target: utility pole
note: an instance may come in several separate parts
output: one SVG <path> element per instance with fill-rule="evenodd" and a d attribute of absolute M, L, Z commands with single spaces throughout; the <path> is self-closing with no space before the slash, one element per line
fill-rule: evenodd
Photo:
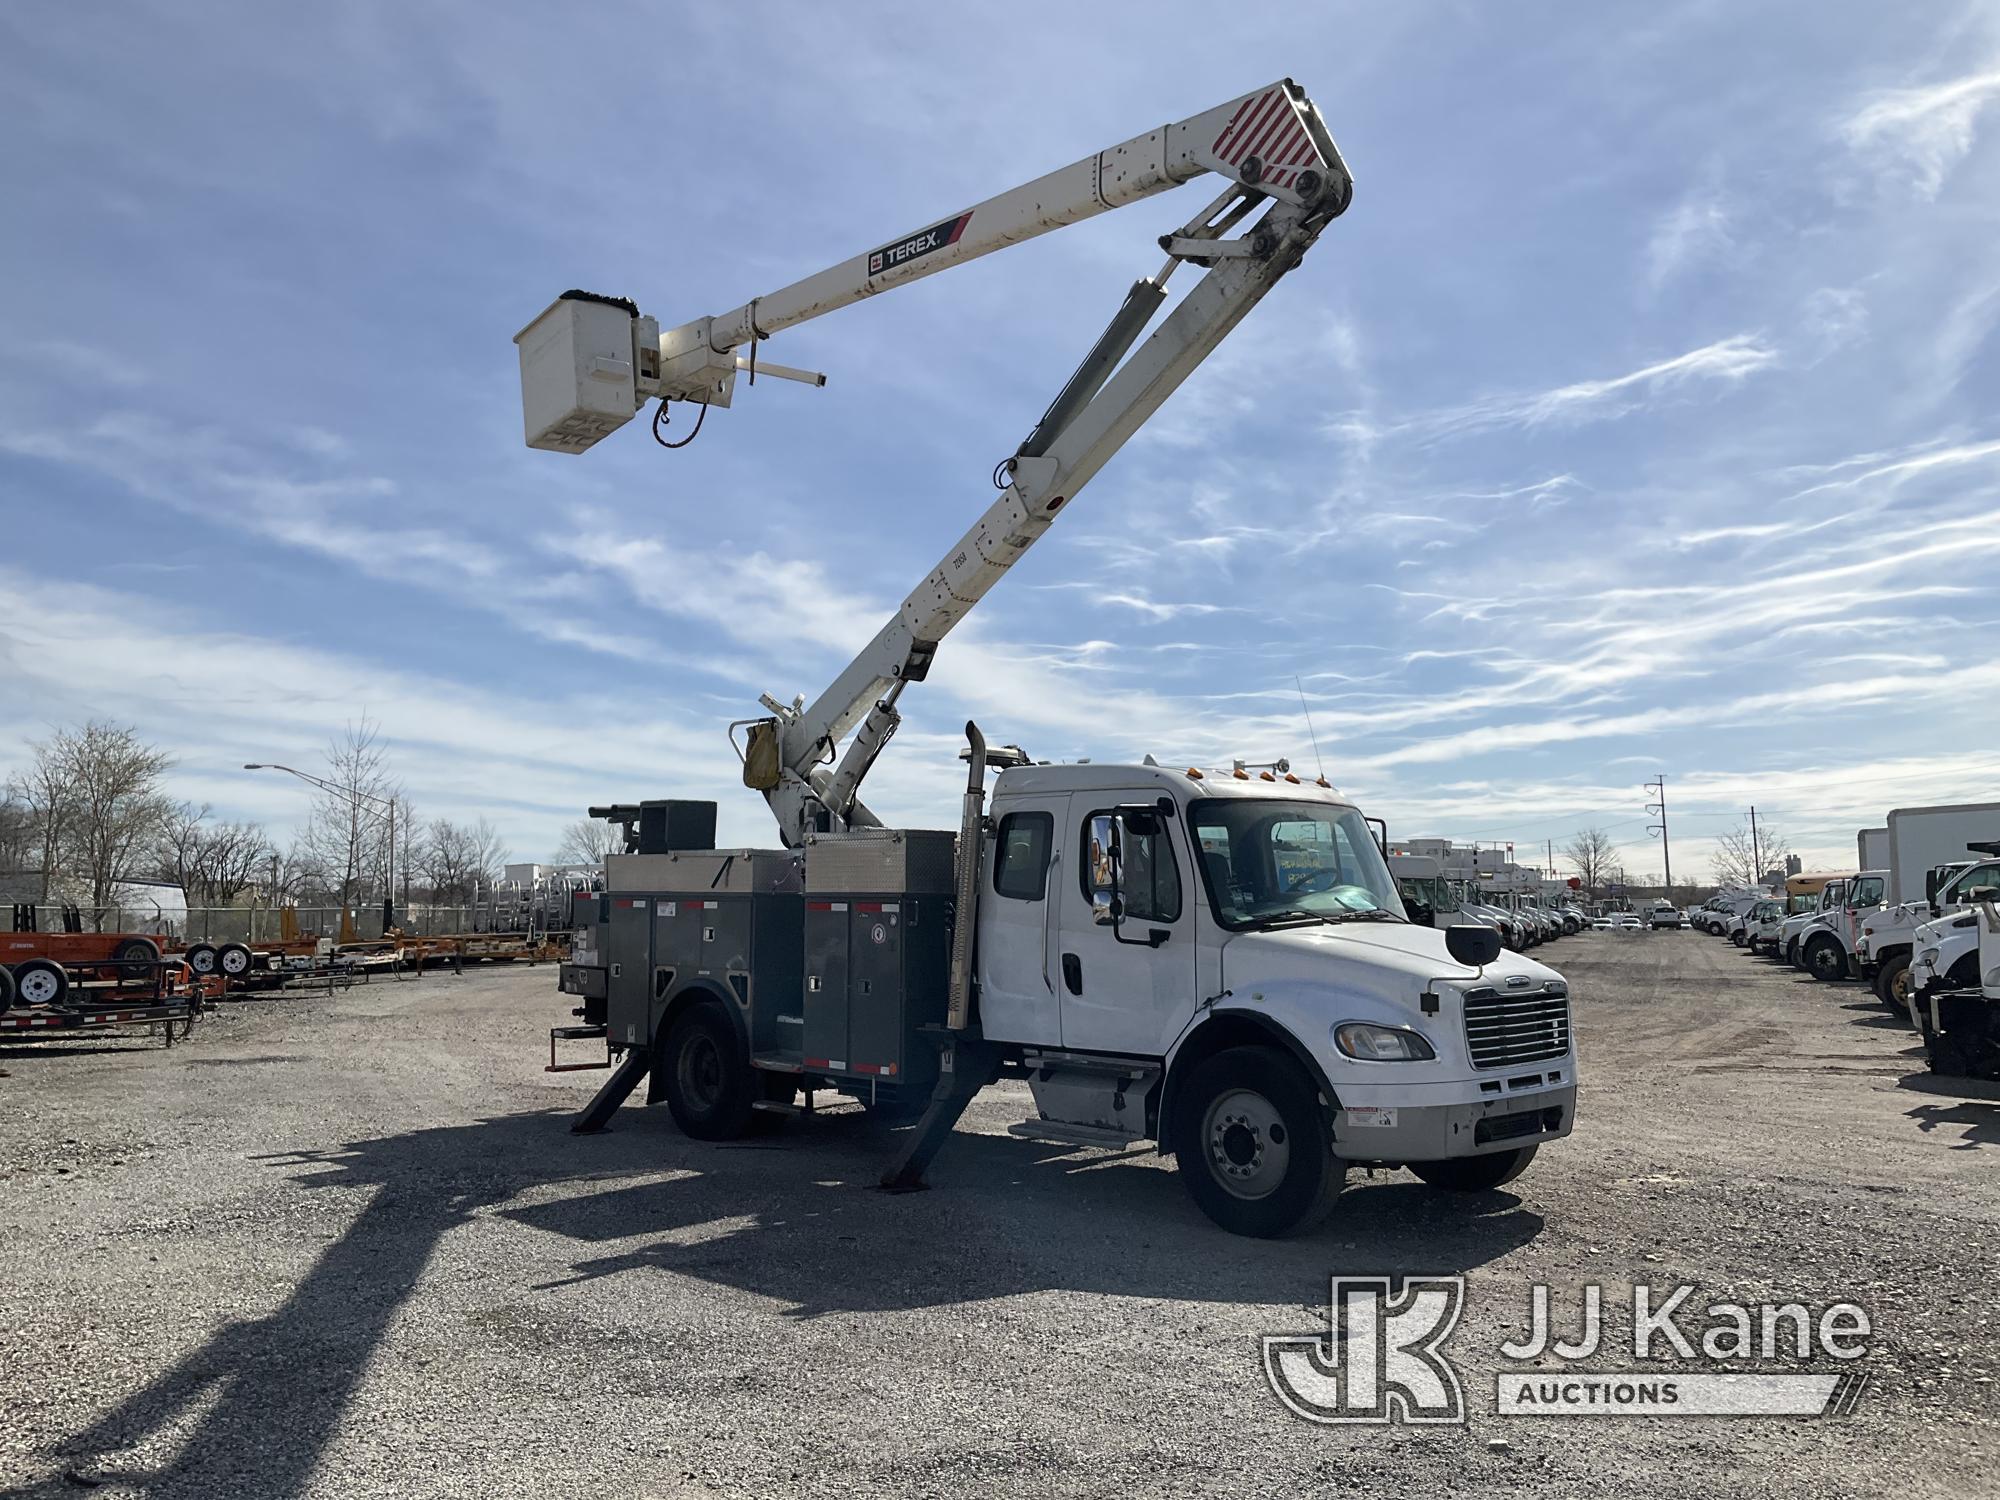
<path fill-rule="evenodd" d="M 1757 829 L 1757 814 L 1753 804 L 1749 810 L 1749 819 L 1752 844 L 1752 875 L 1751 884 L 1755 885 L 1763 875 Z"/>
<path fill-rule="evenodd" d="M 1667 801 L 1665 790 L 1666 780 L 1664 773 L 1660 773 L 1655 780 L 1646 784 L 1644 789 L 1655 794 L 1658 800 L 1647 805 L 1647 812 L 1658 817 L 1659 822 L 1649 826 L 1649 835 L 1658 837 L 1662 840 L 1666 890 L 1668 901 L 1672 900 L 1673 883 L 1671 873 L 1670 844 L 1668 834 Z"/>

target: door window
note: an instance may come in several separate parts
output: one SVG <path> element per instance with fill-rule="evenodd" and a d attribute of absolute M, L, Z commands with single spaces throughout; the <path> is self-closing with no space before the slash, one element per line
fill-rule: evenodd
<path fill-rule="evenodd" d="M 1951 901 L 1962 903 L 2000 900 L 2000 865 L 1978 865 L 1966 872 L 1951 893 Z"/>
<path fill-rule="evenodd" d="M 1109 843 L 1114 827 L 1121 863 L 1117 881 L 1125 921 L 1163 923 L 1177 922 L 1182 910 L 1181 883 L 1166 819 L 1153 817 L 1151 831 L 1136 834 L 1122 816 L 1105 809 L 1083 819 L 1081 833 L 1083 845 L 1080 873 L 1086 898 L 1111 890 L 1113 882 Z"/>
<path fill-rule="evenodd" d="M 1007 814 L 1001 821 L 995 841 L 994 891 L 1000 896 L 1017 900 L 1038 901 L 1044 898 L 1053 830 L 1053 818 L 1050 813 L 1030 811 Z"/>
<path fill-rule="evenodd" d="M 1856 882 L 1849 905 L 1857 907 L 1867 907 L 1881 904 L 1883 900 L 1884 882 L 1880 877 L 1873 877 Z"/>

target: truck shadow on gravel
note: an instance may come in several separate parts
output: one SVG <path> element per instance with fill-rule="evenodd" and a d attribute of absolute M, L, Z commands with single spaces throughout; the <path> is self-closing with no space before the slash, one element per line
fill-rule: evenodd
<path fill-rule="evenodd" d="M 1297 1307 L 1314 1305 L 1334 1272 L 1460 1272 L 1504 1256 L 1536 1237 L 1544 1221 L 1510 1192 L 1446 1195 L 1393 1176 L 1355 1181 L 1319 1232 L 1291 1242 L 1231 1238 L 1199 1215 L 1151 1153 L 1086 1153 L 1004 1137 L 958 1134 L 939 1155 L 928 1193 L 888 1196 L 873 1186 L 896 1138 L 858 1113 L 828 1113 L 762 1142 L 710 1146 L 683 1138 L 663 1111 L 625 1109 L 609 1136 L 572 1138 L 566 1113 L 532 1112 L 260 1159 L 302 1188 L 373 1189 L 373 1196 L 269 1315 L 223 1322 L 200 1346 L 55 1447 L 46 1476 L 0 1493 L 0 1500 L 54 1500 L 101 1486 L 147 1495 L 288 1497 L 305 1489 L 380 1345 L 448 1232 L 489 1233 L 492 1214 L 583 1247 L 619 1242 L 616 1253 L 579 1259 L 557 1280 L 527 1266 L 496 1290 L 505 1305 L 526 1313 L 558 1305 L 563 1286 L 627 1274 L 687 1276 L 782 1301 L 789 1316 L 931 1307 L 1051 1290 Z"/>
<path fill-rule="evenodd" d="M 1513 1193 L 1443 1194 L 1396 1172 L 1371 1180 L 1356 1170 L 1329 1220 L 1311 1235 L 1273 1242 L 1231 1237 L 1200 1214 L 1151 1148 L 1114 1154 L 991 1135 L 956 1134 L 932 1165 L 927 1192 L 887 1196 L 874 1185 L 898 1138 L 857 1113 L 824 1115 L 763 1146 L 705 1146 L 679 1136 L 665 1115 L 625 1113 L 621 1128 L 648 1136 L 690 1174 L 502 1210 L 512 1221 L 587 1244 L 618 1242 L 617 1252 L 577 1260 L 568 1277 L 538 1284 L 536 1292 L 633 1273 L 686 1275 L 778 1301 L 793 1318 L 971 1303 L 1048 1290 L 1240 1304 L 1298 1303 L 1336 1271 L 1459 1273 L 1503 1256 L 1534 1239 L 1544 1222 Z"/>
<path fill-rule="evenodd" d="M 1908 1116 L 1922 1133 L 1943 1136 L 1954 1150 L 1975 1150 L 1984 1146 L 2000 1145 L 2000 1083 L 1969 1078 L 1948 1077 L 1922 1071 L 1899 1080 L 1897 1088 L 1936 1096 L 1954 1103 L 1920 1104 L 1906 1112 Z"/>

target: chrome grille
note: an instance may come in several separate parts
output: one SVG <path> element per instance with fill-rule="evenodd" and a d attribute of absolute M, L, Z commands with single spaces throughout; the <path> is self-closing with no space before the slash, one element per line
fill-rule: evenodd
<path fill-rule="evenodd" d="M 1562 1057 L 1568 1051 L 1570 1030 L 1568 994 L 1532 990 L 1503 995 L 1487 988 L 1468 992 L 1464 1003 L 1466 1032 L 1471 1061 L 1478 1068 L 1496 1068 Z"/>

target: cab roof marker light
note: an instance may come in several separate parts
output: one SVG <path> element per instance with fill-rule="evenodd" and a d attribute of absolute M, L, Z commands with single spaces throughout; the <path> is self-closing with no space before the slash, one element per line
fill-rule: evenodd
<path fill-rule="evenodd" d="M 1259 773 L 1259 779 L 1269 782 L 1275 782 L 1277 778 L 1271 771 L 1267 770 Z"/>
<path fill-rule="evenodd" d="M 1186 769 L 1186 774 L 1189 779 L 1199 780 L 1203 779 L 1203 774 L 1198 768 L 1190 767 Z"/>

